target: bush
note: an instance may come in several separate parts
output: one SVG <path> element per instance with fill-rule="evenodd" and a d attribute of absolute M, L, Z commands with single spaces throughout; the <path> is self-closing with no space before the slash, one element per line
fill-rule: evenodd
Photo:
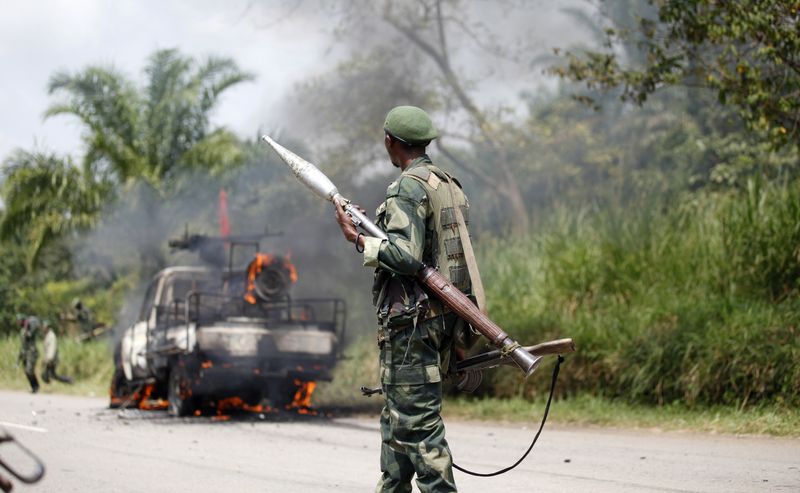
<path fill-rule="evenodd" d="M 800 300 L 798 296 L 800 211 L 797 185 L 753 185 L 744 192 L 701 196 L 673 204 L 643 200 L 632 205 L 578 211 L 562 210 L 543 222 L 533 236 L 508 243 L 481 243 L 482 265 L 492 317 L 511 334 L 528 344 L 561 337 L 574 337 L 579 352 L 569 358 L 558 387 L 562 395 L 583 392 L 633 401 L 663 404 L 669 402 L 746 405 L 769 399 L 800 403 L 800 352 L 797 323 L 800 318 Z M 531 395 L 545 391 L 546 377 L 535 378 L 521 384 L 516 371 L 507 370 L 491 373 L 490 392 L 500 396 Z"/>

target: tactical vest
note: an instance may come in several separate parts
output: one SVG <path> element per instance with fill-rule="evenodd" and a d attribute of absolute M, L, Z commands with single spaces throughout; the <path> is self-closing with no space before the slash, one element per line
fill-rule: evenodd
<path fill-rule="evenodd" d="M 437 270 L 463 292 L 469 292 L 471 285 L 469 273 L 459 232 L 455 207 L 460 207 L 465 223 L 468 223 L 469 204 L 457 180 L 432 164 L 423 164 L 407 171 L 403 175 L 414 179 L 422 184 L 426 191 L 430 208 L 430 214 L 426 226 L 426 243 L 423 253 L 423 261 Z"/>

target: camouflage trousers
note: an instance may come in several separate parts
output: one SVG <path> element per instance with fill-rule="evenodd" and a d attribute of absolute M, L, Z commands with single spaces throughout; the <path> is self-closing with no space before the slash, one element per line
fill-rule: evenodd
<path fill-rule="evenodd" d="M 63 383 L 72 384 L 73 382 L 72 378 L 65 376 L 59 375 L 57 371 L 57 361 L 53 360 L 45 363 L 45 369 L 42 375 L 42 380 L 46 383 L 50 383 L 51 379 L 53 379 Z"/>
<path fill-rule="evenodd" d="M 410 326 L 399 329 L 388 329 L 390 335 L 381 343 L 381 378 L 385 401 L 380 420 L 382 442 L 380 462 L 382 473 L 375 492 L 412 492 L 411 481 L 416 473 L 416 482 L 420 492 L 456 492 L 452 469 L 452 456 L 445 437 L 445 427 L 440 415 L 442 403 L 442 377 L 446 372 L 452 341 L 453 317 L 446 316 L 419 323 L 416 327 Z"/>
<path fill-rule="evenodd" d="M 24 372 L 28 380 L 31 387 L 32 392 L 38 392 L 40 386 L 35 372 L 36 368 L 36 364 L 38 357 L 38 353 L 27 353 L 24 357 Z"/>

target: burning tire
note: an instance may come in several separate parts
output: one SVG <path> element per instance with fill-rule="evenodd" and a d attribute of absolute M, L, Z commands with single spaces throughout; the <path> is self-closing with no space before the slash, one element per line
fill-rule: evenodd
<path fill-rule="evenodd" d="M 109 389 L 109 408 L 113 409 L 122 408 L 134 408 L 138 406 L 140 399 L 139 393 L 133 388 L 125 377 L 119 354 L 120 349 L 118 344 L 114 353 L 114 371 Z"/>
<path fill-rule="evenodd" d="M 168 386 L 168 411 L 170 415 L 183 417 L 193 414 L 196 408 L 196 399 L 192 394 L 191 382 L 189 378 L 183 361 L 180 360 L 172 365 L 169 375 Z"/>
<path fill-rule="evenodd" d="M 134 408 L 138 406 L 140 399 L 139 393 L 132 389 L 125 378 L 124 374 L 120 368 L 115 368 L 109 391 L 109 408 L 113 409 L 122 408 Z"/>

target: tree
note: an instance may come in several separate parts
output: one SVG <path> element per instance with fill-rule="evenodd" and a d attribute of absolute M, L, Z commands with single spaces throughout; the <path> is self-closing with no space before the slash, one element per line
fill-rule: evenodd
<path fill-rule="evenodd" d="M 125 189 L 150 198 L 139 202 L 139 207 L 156 223 L 156 201 L 173 193 L 182 184 L 181 175 L 187 171 L 198 170 L 216 172 L 229 168 L 244 159 L 239 139 L 223 128 L 210 129 L 209 114 L 225 90 L 253 77 L 239 69 L 231 59 L 213 57 L 202 63 L 181 55 L 175 50 L 161 50 L 152 55 L 144 71 L 147 78 L 146 86 L 140 88 L 114 69 L 91 66 L 76 73 L 58 72 L 49 81 L 49 92 L 60 99 L 48 108 L 45 116 L 68 115 L 76 116 L 86 129 L 82 137 L 87 145 L 82 167 L 78 168 L 69 160 L 38 152 L 17 151 L 7 162 L 6 177 L 2 192 L 6 207 L 0 223 L 0 238 L 14 237 L 31 245 L 29 265 L 34 266 L 42 249 L 73 231 L 85 230 L 97 223 L 105 207 L 112 204 Z M 141 252 L 158 266 L 161 256 L 155 251 Z M 152 189 L 154 194 L 136 186 L 143 184 Z"/>
<path fill-rule="evenodd" d="M 232 59 L 212 57 L 201 64 L 173 49 L 154 52 L 144 70 L 147 80 L 146 87 L 138 88 L 115 69 L 92 66 L 76 73 L 58 72 L 50 79 L 49 92 L 63 98 L 49 107 L 45 116 L 66 115 L 76 116 L 85 127 L 84 139 L 87 145 L 83 166 L 102 179 L 117 184 L 128 184 L 133 181 L 142 180 L 162 192 L 168 191 L 180 170 L 195 168 L 215 170 L 228 167 L 242 158 L 236 137 L 225 129 L 210 129 L 209 114 L 218 101 L 220 94 L 235 85 L 253 78 L 250 74 L 241 71 Z"/>
<path fill-rule="evenodd" d="M 658 8 L 656 16 L 640 16 L 632 29 L 622 28 L 612 22 L 606 29 L 605 51 L 568 52 L 563 55 L 567 65 L 552 68 L 552 72 L 566 78 L 583 83 L 591 89 L 607 90 L 620 88 L 622 98 L 641 105 L 658 89 L 669 86 L 684 85 L 715 90 L 720 103 L 732 105 L 752 130 L 765 133 L 775 148 L 790 144 L 800 147 L 800 22 L 800 5 L 790 0 L 761 0 L 753 2 L 722 2 L 710 0 L 650 0 Z M 620 49 L 633 44 L 644 54 L 644 60 L 632 60 Z M 581 97 L 592 104 L 593 97 Z M 614 2 L 604 2 L 603 7 Z"/>
<path fill-rule="evenodd" d="M 519 164 L 510 158 L 510 149 L 517 146 L 519 136 L 504 119 L 504 108 L 481 106 L 476 100 L 473 82 L 451 58 L 453 46 L 464 48 L 465 40 L 482 52 L 489 51 L 492 60 L 506 55 L 490 29 L 471 16 L 464 2 L 456 0 L 412 0 L 401 2 L 361 0 L 331 9 L 340 22 L 336 31 L 340 43 L 352 42 L 356 45 L 356 54 L 338 67 L 339 80 L 326 78 L 324 87 L 304 85 L 300 100 L 304 103 L 320 103 L 312 113 L 315 119 L 322 120 L 320 106 L 332 106 L 338 128 L 331 128 L 339 137 L 330 160 L 348 161 L 341 152 L 356 142 L 364 149 L 368 141 L 379 143 L 375 129 L 393 103 L 421 105 L 434 114 L 434 118 L 449 123 L 440 126 L 441 137 L 433 145 L 457 168 L 462 179 L 467 175 L 478 185 L 493 194 L 504 211 L 503 225 L 519 235 L 528 229 L 530 214 L 520 182 L 528 173 L 527 161 Z M 369 152 L 356 152 L 358 162 L 372 163 L 380 148 L 372 146 Z M 318 93 L 326 89 L 345 97 L 306 99 L 309 94 Z M 342 108 L 349 98 L 359 100 L 343 113 Z M 369 122 L 363 118 L 368 112 L 372 118 Z M 456 130 L 457 123 L 464 131 Z M 354 153 L 350 151 L 350 163 Z"/>
<path fill-rule="evenodd" d="M 86 229 L 94 225 L 98 218 L 109 190 L 107 185 L 94 182 L 90 176 L 76 167 L 67 159 L 61 159 L 54 155 L 40 152 L 28 152 L 19 150 L 5 161 L 2 195 L 5 203 L 5 209 L 0 220 L 0 239 L 8 241 L 14 239 L 29 246 L 27 261 L 29 268 L 34 266 L 43 248 L 47 245 L 73 231 Z"/>

